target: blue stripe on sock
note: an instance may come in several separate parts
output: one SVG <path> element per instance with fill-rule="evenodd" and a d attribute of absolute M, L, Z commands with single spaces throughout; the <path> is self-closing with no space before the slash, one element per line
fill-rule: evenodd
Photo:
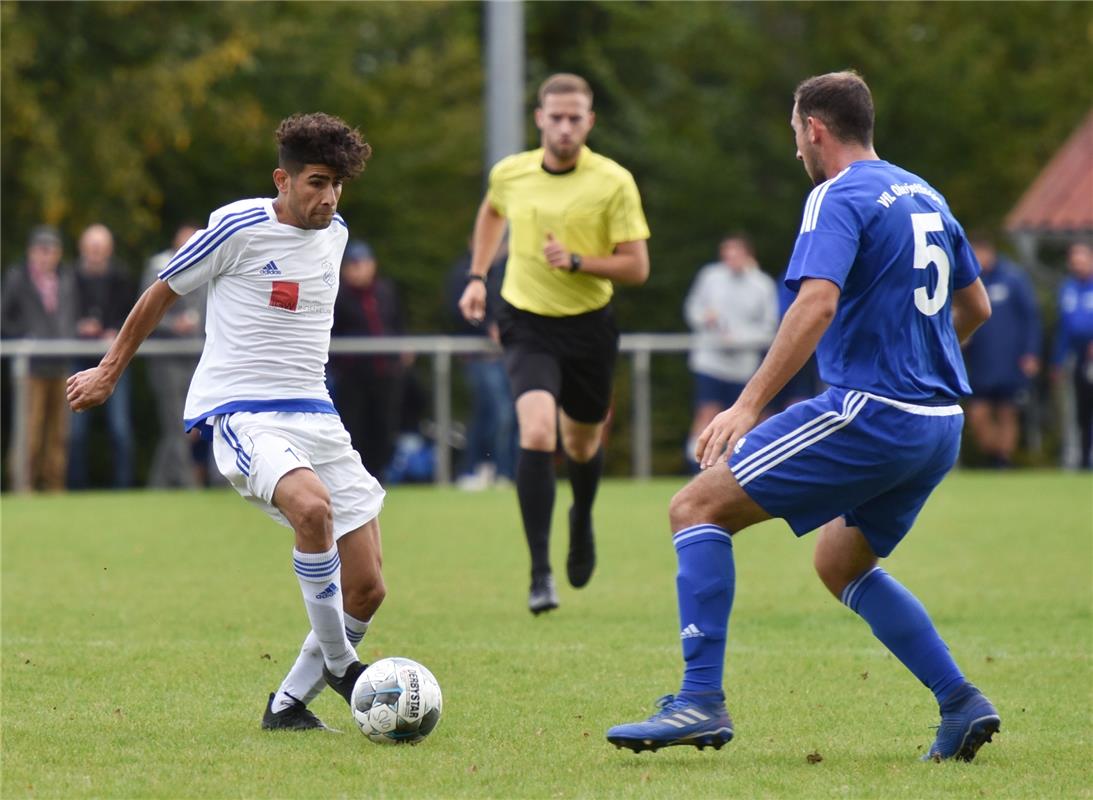
<path fill-rule="evenodd" d="M 293 563 L 295 571 L 300 577 L 311 579 L 325 579 L 335 574 L 340 567 L 340 558 L 336 550 L 333 556 L 321 562 L 310 563 L 300 560 L 299 556 L 304 554 L 294 554 Z M 317 556 L 326 554 L 313 554 Z"/>
<path fill-rule="evenodd" d="M 319 564 L 308 564 L 294 559 L 294 567 L 297 572 L 305 572 L 313 574 L 327 574 L 337 569 L 340 565 L 340 558 L 336 557 L 330 561 Z"/>

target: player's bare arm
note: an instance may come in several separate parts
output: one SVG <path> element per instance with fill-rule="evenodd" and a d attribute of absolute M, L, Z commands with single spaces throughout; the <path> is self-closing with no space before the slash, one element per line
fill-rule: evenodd
<path fill-rule="evenodd" d="M 647 280 L 649 273 L 649 260 L 646 240 L 617 243 L 612 254 L 605 256 L 580 256 L 578 267 L 579 271 L 605 278 L 619 284 L 640 285 Z M 573 253 L 549 232 L 543 247 L 544 255 L 549 265 L 557 269 L 574 270 Z"/>
<path fill-rule="evenodd" d="M 102 404 L 112 393 L 117 382 L 141 344 L 155 329 L 167 311 L 179 297 L 165 281 L 156 281 L 138 299 L 108 351 L 97 366 L 77 373 L 67 380 L 67 401 L 73 410 L 79 412 Z"/>
<path fill-rule="evenodd" d="M 840 290 L 836 284 L 823 279 L 807 279 L 802 282 L 796 299 L 787 312 L 766 357 L 733 406 L 717 415 L 698 438 L 695 455 L 702 469 L 715 465 L 727 447 L 729 455 L 739 439 L 754 427 L 762 410 L 808 360 L 834 317 L 839 302 Z"/>
<path fill-rule="evenodd" d="M 972 284 L 954 292 L 952 312 L 953 323 L 958 339 L 961 343 L 966 342 L 975 331 L 991 317 L 991 306 L 989 297 L 981 279 L 977 278 Z"/>
<path fill-rule="evenodd" d="M 506 219 L 489 203 L 488 199 L 483 199 L 477 214 L 472 241 L 472 257 L 470 274 L 485 278 L 496 255 L 505 229 Z M 486 291 L 484 280 L 469 280 L 458 304 L 459 308 L 465 319 L 473 324 L 480 324 L 485 319 Z"/>

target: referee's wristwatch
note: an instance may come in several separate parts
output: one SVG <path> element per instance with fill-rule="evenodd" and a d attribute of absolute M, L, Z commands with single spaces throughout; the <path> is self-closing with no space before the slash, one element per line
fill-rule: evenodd
<path fill-rule="evenodd" d="M 468 272 L 466 276 L 466 280 L 468 284 L 474 281 L 481 281 L 484 286 L 487 282 L 486 276 L 478 274 L 472 272 Z"/>
<path fill-rule="evenodd" d="M 582 266 L 582 258 L 579 254 L 571 253 L 570 258 L 570 265 L 569 270 L 571 273 L 579 271 Z"/>

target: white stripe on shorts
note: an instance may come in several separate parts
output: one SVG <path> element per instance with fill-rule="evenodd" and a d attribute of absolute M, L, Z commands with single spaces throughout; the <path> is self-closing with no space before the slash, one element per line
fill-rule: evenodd
<path fill-rule="evenodd" d="M 844 397 L 842 413 L 826 412 L 762 448 L 733 467 L 733 473 L 740 485 L 744 486 L 752 480 L 809 446 L 825 438 L 849 424 L 866 404 L 869 398 L 861 392 L 851 391 Z"/>
<path fill-rule="evenodd" d="M 909 403 L 865 392 L 864 394 L 868 397 L 906 412 L 926 416 L 950 416 L 964 413 L 961 407 L 957 404 L 942 406 L 927 406 Z"/>

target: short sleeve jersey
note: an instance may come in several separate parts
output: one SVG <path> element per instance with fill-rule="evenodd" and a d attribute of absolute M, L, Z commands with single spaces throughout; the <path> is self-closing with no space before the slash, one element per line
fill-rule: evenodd
<path fill-rule="evenodd" d="M 952 319 L 952 294 L 976 281 L 980 268 L 964 233 L 940 193 L 913 174 L 883 160 L 856 161 L 837 176 L 817 186 L 809 195 L 785 282 L 796 293 L 803 278 L 823 278 L 841 287 L 841 297 L 836 315 L 816 350 L 821 376 L 828 384 L 910 402 L 945 403 L 971 393 Z"/>
<path fill-rule="evenodd" d="M 340 263 L 348 236 L 347 226 L 339 214 L 327 229 L 306 230 L 278 222 L 271 198 L 239 201 L 212 212 L 207 228 L 194 234 L 157 276 L 179 294 L 186 294 L 202 285 L 208 285 L 205 345 L 187 396 L 184 415 L 187 430 L 215 415 L 240 411 L 306 411 L 336 414 L 325 384 L 325 366 L 328 355 L 334 303 L 338 288 Z"/>
<path fill-rule="evenodd" d="M 499 213 L 508 219 L 510 228 L 509 254 L 501 296 L 517 308 L 544 316 L 559 317 L 584 313 L 604 307 L 613 295 L 611 280 L 585 273 L 553 268 L 548 264 L 542 251 L 549 232 L 571 252 L 586 256 L 609 256 L 618 243 L 647 239 L 650 235 L 635 181 L 630 173 L 616 162 L 582 147 L 574 169 L 557 175 L 543 169 L 543 148 L 507 157 L 496 164 L 490 173 L 487 201 Z"/>

